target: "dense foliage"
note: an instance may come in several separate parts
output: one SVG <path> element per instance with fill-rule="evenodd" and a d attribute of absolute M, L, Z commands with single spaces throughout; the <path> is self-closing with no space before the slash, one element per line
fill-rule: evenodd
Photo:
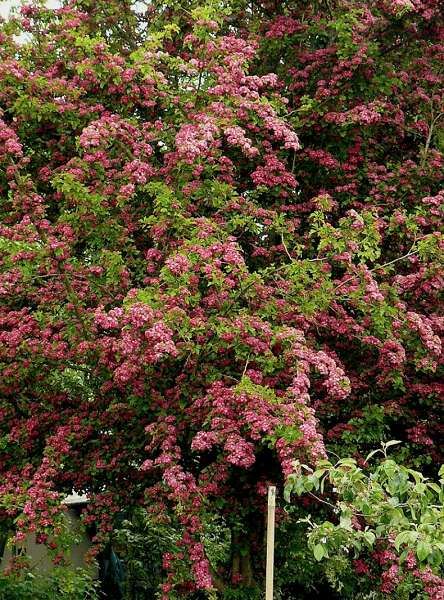
<path fill-rule="evenodd" d="M 350 458 L 341 459 L 334 465 L 328 460 L 321 461 L 316 470 L 296 462 L 294 467 L 298 470 L 289 477 L 285 491 L 288 501 L 293 491 L 299 494 L 307 493 L 330 509 L 330 519 L 320 523 L 310 516 L 299 521 L 308 523 L 308 543 L 317 561 L 324 561 L 327 577 L 343 598 L 368 598 L 375 594 L 374 585 L 375 574 L 381 581 L 381 592 L 400 598 L 418 597 L 412 592 L 426 591 L 423 596 L 439 597 L 442 592 L 441 582 L 434 572 L 439 572 L 444 561 L 444 467 L 441 467 L 439 484 L 428 480 L 421 473 L 398 464 L 386 455 L 386 448 L 394 442 L 389 442 L 383 445 L 385 460 L 368 475 Z"/>
<path fill-rule="evenodd" d="M 209 597 L 254 598 L 262 586 L 264 502 L 268 482 L 283 487 L 296 459 L 312 465 L 332 452 L 353 456 L 362 468 L 366 454 L 382 440 L 400 439 L 395 459 L 430 476 L 441 458 L 439 450 L 443 318 L 440 312 L 444 144 L 443 89 L 444 30 L 443 5 L 439 0 L 192 1 L 68 0 L 52 11 L 39 2 L 25 3 L 14 18 L 0 24 L 0 500 L 3 528 L 14 531 L 17 544 L 31 531 L 63 561 L 57 537 L 64 526 L 60 500 L 74 488 L 91 498 L 83 521 L 97 528 L 97 549 L 110 538 L 120 511 L 142 510 L 153 527 L 170 527 L 175 541 L 163 558 L 163 597 L 171 599 L 196 593 Z M 435 577 L 421 597 L 442 598 L 442 583 Z M 321 584 L 315 567 L 298 583 L 310 590 Z M 293 524 L 282 515 L 281 526 L 290 541 Z M 384 579 L 373 578 L 374 593 L 384 594 Z M 289 582 L 281 581 L 281 598 L 292 598 Z M 322 513 L 322 502 L 312 502 L 309 511 Z"/>
<path fill-rule="evenodd" d="M 20 572 L 13 575 L 6 575 L 0 574 L 0 592 L 2 600 L 52 600 L 56 598 L 62 600 L 92 600 L 96 599 L 97 583 L 93 581 L 90 573 L 81 569 L 75 570 L 65 567 L 56 567 L 52 572 L 35 574 L 31 572 Z"/>

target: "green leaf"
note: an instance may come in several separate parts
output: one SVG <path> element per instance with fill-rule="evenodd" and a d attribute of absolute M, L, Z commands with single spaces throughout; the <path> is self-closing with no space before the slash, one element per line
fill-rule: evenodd
<path fill-rule="evenodd" d="M 416 549 L 416 553 L 418 558 L 421 562 L 425 560 L 432 552 L 433 550 L 431 544 L 428 543 L 423 540 L 421 540 L 418 544 Z"/>
<path fill-rule="evenodd" d="M 314 556 L 317 561 L 321 561 L 324 556 L 326 556 L 326 549 L 324 545 L 320 544 L 316 544 L 313 550 Z"/>
<path fill-rule="evenodd" d="M 428 483 L 427 486 L 438 494 L 440 494 L 442 490 L 441 489 L 439 485 L 435 483 Z"/>
<path fill-rule="evenodd" d="M 284 494 L 283 494 L 285 502 L 290 502 L 291 500 L 291 494 L 293 490 L 293 485 L 291 484 L 287 484 L 284 489 Z"/>
<path fill-rule="evenodd" d="M 357 463 L 355 459 L 351 458 L 345 458 L 338 461 L 338 464 L 346 466 L 356 466 Z"/>
<path fill-rule="evenodd" d="M 377 449 L 372 451 L 366 456 L 365 462 L 368 462 L 370 458 L 374 456 L 376 454 L 383 451 L 379 450 L 381 449 Z"/>
<path fill-rule="evenodd" d="M 403 442 L 399 440 L 391 440 L 383 444 L 385 448 L 387 448 L 394 445 L 400 444 Z"/>
<path fill-rule="evenodd" d="M 394 545 L 398 552 L 401 546 L 401 545 L 407 543 L 410 537 L 410 531 L 402 531 L 402 532 L 398 534 L 395 540 Z"/>
<path fill-rule="evenodd" d="M 364 531 L 363 537 L 368 544 L 369 546 L 373 546 L 373 545 L 375 541 L 376 537 L 374 533 L 370 531 L 366 531 L 365 533 Z"/>

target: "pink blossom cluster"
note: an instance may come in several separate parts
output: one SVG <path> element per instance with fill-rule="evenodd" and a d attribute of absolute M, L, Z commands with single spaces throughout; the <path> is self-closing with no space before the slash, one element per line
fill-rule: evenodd
<path fill-rule="evenodd" d="M 149 344 L 149 349 L 145 352 L 145 356 L 153 361 L 157 361 L 166 355 L 177 356 L 178 352 L 173 339 L 173 331 L 162 322 L 158 322 L 144 332 L 144 336 Z"/>
<path fill-rule="evenodd" d="M 99 151 L 107 149 L 114 144 L 116 151 L 121 152 L 122 145 L 132 151 L 134 156 L 140 162 L 134 162 L 126 169 L 138 171 L 142 168 L 146 170 L 147 166 L 143 165 L 142 158 L 152 156 L 153 150 L 149 142 L 141 135 L 141 131 L 129 122 L 118 115 L 112 114 L 104 114 L 101 118 L 91 122 L 88 126 L 84 128 L 79 137 L 79 144 L 82 149 L 87 152 L 92 152 L 92 157 L 106 160 L 106 156 Z"/>
<path fill-rule="evenodd" d="M 305 26 L 296 20 L 291 17 L 281 15 L 275 18 L 271 23 L 267 25 L 266 37 L 276 39 L 292 35 L 295 33 L 305 29 Z"/>
<path fill-rule="evenodd" d="M 377 282 L 368 268 L 365 268 L 361 270 L 364 281 L 365 289 L 365 294 L 364 299 L 368 302 L 380 302 L 384 300 L 384 296 L 380 290 Z"/>
<path fill-rule="evenodd" d="M 381 584 L 380 589 L 383 593 L 387 594 L 391 594 L 399 583 L 401 579 L 399 572 L 399 566 L 396 564 L 394 564 L 389 567 L 389 569 L 383 572 L 381 578 Z"/>
<path fill-rule="evenodd" d="M 422 203 L 425 204 L 430 212 L 430 214 L 442 219 L 444 211 L 444 190 L 439 192 L 434 196 L 427 196 L 422 199 Z"/>
<path fill-rule="evenodd" d="M 340 168 L 340 164 L 338 160 L 333 157 L 330 153 L 322 149 L 318 149 L 316 150 L 312 149 L 308 149 L 304 151 L 303 155 L 307 155 L 309 159 L 314 161 L 320 165 L 325 167 L 329 169 L 336 169 Z"/>
<path fill-rule="evenodd" d="M 305 404 L 309 399 L 308 392 L 310 385 L 309 376 L 310 368 L 314 369 L 324 376 L 325 376 L 324 385 L 330 397 L 337 399 L 343 399 L 349 395 L 350 391 L 350 381 L 346 376 L 342 367 L 338 364 L 338 360 L 321 350 L 314 350 L 297 341 L 292 346 L 289 354 L 293 356 L 297 363 L 296 374 L 292 383 L 292 391 L 300 396 Z M 298 338 L 301 339 L 300 333 Z"/>
<path fill-rule="evenodd" d="M 353 561 L 353 564 L 355 572 L 359 575 L 369 575 L 370 573 L 370 569 L 366 562 L 361 559 L 357 559 Z"/>
<path fill-rule="evenodd" d="M 167 466 L 163 473 L 163 481 L 173 493 L 181 497 L 188 495 L 189 487 L 192 482 L 191 476 L 183 471 L 183 469 L 178 465 L 169 466 L 168 463 L 173 461 L 169 458 L 165 461 L 167 454 L 163 459 L 163 464 Z M 157 464 L 162 464 L 160 459 Z"/>
<path fill-rule="evenodd" d="M 218 441 L 218 437 L 216 433 L 212 431 L 199 431 L 194 437 L 191 444 L 191 448 L 196 451 L 207 451 L 212 449 L 216 445 Z"/>
<path fill-rule="evenodd" d="M 106 311 L 100 306 L 95 313 L 95 324 L 102 329 L 107 330 L 113 329 L 117 330 L 111 338 L 107 332 L 98 338 L 98 347 L 101 353 L 101 362 L 114 371 L 114 379 L 119 386 L 127 384 L 131 381 L 135 392 L 142 393 L 143 387 L 143 372 L 145 365 L 153 364 L 168 356 L 174 357 L 179 354 L 173 339 L 174 331 L 160 320 L 161 313 L 157 313 L 149 306 L 136 302 L 125 311 L 119 307 Z"/>
<path fill-rule="evenodd" d="M 171 257 L 165 261 L 165 264 L 171 272 L 172 274 L 180 276 L 190 270 L 191 264 L 188 258 L 182 254 L 178 254 Z"/>
<path fill-rule="evenodd" d="M 264 120 L 264 124 L 273 134 L 274 140 L 282 142 L 284 149 L 297 151 L 301 148 L 298 136 L 284 121 L 273 114 L 263 114 L 265 108 L 261 106 L 261 110 L 258 110 L 258 114 L 263 115 Z"/>
<path fill-rule="evenodd" d="M 205 158 L 215 143 L 219 132 L 219 129 L 212 117 L 204 114 L 199 114 L 195 116 L 196 124 L 191 123 L 182 126 L 180 130 L 176 135 L 175 140 L 177 150 L 179 157 L 191 164 L 198 158 Z"/>
<path fill-rule="evenodd" d="M 264 165 L 258 166 L 252 174 L 251 177 L 253 181 L 257 186 L 262 185 L 268 187 L 282 186 L 284 188 L 294 188 L 297 186 L 297 182 L 294 176 L 286 170 L 285 166 L 276 156 L 269 154 L 264 157 Z"/>
<path fill-rule="evenodd" d="M 407 436 L 411 442 L 425 446 L 433 446 L 433 442 L 432 438 L 428 434 L 428 426 L 424 423 L 419 423 L 413 427 L 406 430 Z"/>
<path fill-rule="evenodd" d="M 254 446 L 251 442 L 246 442 L 242 437 L 235 434 L 230 434 L 227 439 L 224 446 L 224 449 L 227 454 L 226 460 L 235 466 L 247 468 L 251 467 L 255 463 Z"/>
<path fill-rule="evenodd" d="M 378 103 L 371 103 L 359 105 L 348 111 L 341 113 L 335 113 L 331 112 L 326 114 L 325 118 L 327 122 L 339 124 L 344 124 L 350 122 L 363 125 L 373 125 L 380 122 L 383 118 L 382 113 L 385 108 L 384 104 Z"/>
<path fill-rule="evenodd" d="M 145 184 L 148 180 L 152 178 L 155 173 L 155 170 L 153 166 L 149 164 L 138 159 L 136 159 L 126 164 L 123 171 L 124 175 L 128 177 L 129 181 L 134 184 Z"/>
<path fill-rule="evenodd" d="M 120 326 L 120 319 L 124 312 L 122 308 L 118 307 L 111 310 L 107 312 L 104 311 L 103 307 L 99 307 L 95 312 L 95 323 L 99 326 L 104 329 L 117 328 Z"/>
<path fill-rule="evenodd" d="M 406 12 L 411 12 L 409 11 L 415 10 L 415 6 L 412 0 L 393 0 L 389 2 L 385 1 L 384 0 L 383 4 L 387 11 L 388 12 L 396 16 L 401 15 Z"/>
<path fill-rule="evenodd" d="M 394 340 L 386 340 L 381 346 L 379 354 L 378 366 L 380 371 L 378 378 L 381 382 L 385 380 L 386 376 L 393 371 L 401 371 L 403 370 L 406 358 L 406 353 L 404 348 L 399 341 L 392 339 Z"/>
<path fill-rule="evenodd" d="M 0 157 L 5 156 L 20 158 L 23 156 L 23 149 L 18 137 L 15 131 L 10 127 L 6 124 L 4 120 L 0 118 Z"/>
<path fill-rule="evenodd" d="M 208 560 L 205 555 L 204 548 L 202 543 L 195 543 L 189 546 L 189 554 L 196 583 L 197 589 L 210 589 L 214 586 L 210 572 L 210 568 Z"/>
<path fill-rule="evenodd" d="M 439 336 L 435 334 L 427 317 L 422 316 L 414 312 L 411 311 L 407 313 L 407 320 L 410 327 L 418 333 L 424 346 L 434 357 L 438 358 L 441 356 L 442 348 L 441 340 Z"/>
<path fill-rule="evenodd" d="M 425 569 L 421 570 L 418 569 L 414 571 L 414 575 L 423 583 L 425 592 L 426 592 L 431 600 L 442 600 L 444 597 L 444 579 L 434 574 L 430 568 L 431 567 L 426 567 Z"/>
<path fill-rule="evenodd" d="M 229 144 L 239 147 L 246 156 L 251 157 L 257 156 L 259 154 L 259 150 L 252 145 L 252 141 L 245 135 L 245 131 L 239 126 L 231 126 L 224 129 L 224 133 L 226 137 Z"/>

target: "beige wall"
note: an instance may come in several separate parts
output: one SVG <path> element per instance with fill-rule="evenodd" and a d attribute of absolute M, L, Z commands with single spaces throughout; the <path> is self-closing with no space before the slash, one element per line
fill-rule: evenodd
<path fill-rule="evenodd" d="M 23 543 L 26 555 L 31 556 L 32 563 L 38 571 L 47 571 L 54 567 L 47 552 L 46 546 L 42 544 L 36 544 L 34 537 L 30 535 Z M 93 576 L 97 578 L 97 569 L 89 565 L 84 562 L 84 557 L 91 544 L 86 535 L 82 535 L 82 539 L 81 543 L 73 547 L 71 552 L 70 559 L 73 567 L 82 567 L 92 571 Z M 65 513 L 75 531 L 79 526 L 80 520 L 74 509 L 69 508 Z M 0 569 L 3 570 L 7 565 L 12 555 L 11 548 L 7 547 L 0 564 Z"/>

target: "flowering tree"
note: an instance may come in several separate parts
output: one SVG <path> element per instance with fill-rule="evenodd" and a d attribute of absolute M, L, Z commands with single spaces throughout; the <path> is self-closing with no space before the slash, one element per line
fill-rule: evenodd
<path fill-rule="evenodd" d="M 57 548 L 61 497 L 72 489 L 88 492 L 90 502 L 84 522 L 97 525 L 97 543 L 106 540 L 122 507 L 143 505 L 154 518 L 172 523 L 182 532 L 174 551 L 165 556 L 164 598 L 199 590 L 254 589 L 261 577 L 262 510 L 267 483 L 282 484 L 297 457 L 310 463 L 326 457 L 326 441 L 360 457 L 369 441 L 368 411 L 379 411 L 378 431 L 409 441 L 407 461 L 438 461 L 439 423 L 435 414 L 443 323 L 437 308 L 443 281 L 440 269 L 443 159 L 442 8 L 439 0 L 279 2 L 260 1 L 152 2 L 69 0 L 53 11 L 38 2 L 24 5 L 16 16 L 0 26 L 0 232 L 1 504 L 5 523 L 16 530 L 16 540 L 33 531 L 41 542 Z M 203 542 L 207 526 L 222 521 L 230 539 L 230 555 L 224 564 L 212 564 Z"/>

